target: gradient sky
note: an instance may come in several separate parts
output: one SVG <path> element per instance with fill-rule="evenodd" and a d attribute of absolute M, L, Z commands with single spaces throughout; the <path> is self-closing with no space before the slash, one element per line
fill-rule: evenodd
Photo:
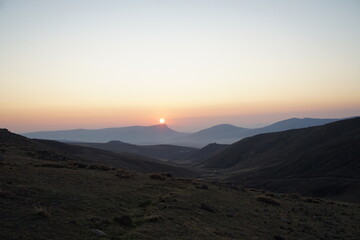
<path fill-rule="evenodd" d="M 77 128 L 97 128 L 136 125 L 157 125 L 159 117 L 164 117 L 171 128 L 183 131 L 190 131 L 220 123 L 230 123 L 241 126 L 254 126 L 292 117 L 346 117 L 360 114 L 360 0 L 338 0 L 265 1 L 195 0 L 167 1 L 63 0 L 0 0 L 0 126 L 16 132 Z"/>

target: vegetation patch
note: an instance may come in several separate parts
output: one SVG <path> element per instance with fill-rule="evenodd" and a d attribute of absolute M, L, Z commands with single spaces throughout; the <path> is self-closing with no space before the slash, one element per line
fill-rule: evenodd
<path fill-rule="evenodd" d="M 43 219 L 49 218 L 50 216 L 50 214 L 46 208 L 40 205 L 36 206 L 34 206 L 34 213 L 36 217 Z"/>
<path fill-rule="evenodd" d="M 137 175 L 134 173 L 129 171 L 123 170 L 118 170 L 116 174 L 114 175 L 120 178 L 133 178 Z"/>
<path fill-rule="evenodd" d="M 272 197 L 263 195 L 258 195 L 260 196 L 256 196 L 256 200 L 260 202 L 266 203 L 272 205 L 280 206 L 281 204 L 280 202 Z"/>
<path fill-rule="evenodd" d="M 113 221 L 121 225 L 126 226 L 131 226 L 133 221 L 132 222 L 132 218 L 128 215 L 124 215 L 122 216 L 116 217 L 112 220 L 115 220 Z"/>
<path fill-rule="evenodd" d="M 163 220 L 163 218 L 159 215 L 149 215 L 151 216 L 146 216 L 144 219 L 145 221 L 150 222 L 159 222 Z"/>
<path fill-rule="evenodd" d="M 93 170 L 100 170 L 105 171 L 116 170 L 113 168 L 105 165 L 99 164 L 93 164 L 89 166 L 88 165 L 88 169 Z"/>
<path fill-rule="evenodd" d="M 10 199 L 14 199 L 15 196 L 13 192 L 6 190 L 4 190 L 0 189 L 0 198 Z"/>

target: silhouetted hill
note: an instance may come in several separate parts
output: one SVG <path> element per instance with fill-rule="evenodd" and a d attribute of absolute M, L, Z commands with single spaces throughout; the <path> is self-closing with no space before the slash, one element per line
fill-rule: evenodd
<path fill-rule="evenodd" d="M 232 143 L 240 139 L 251 131 L 251 129 L 249 129 L 238 127 L 228 124 L 217 125 L 209 128 L 204 129 L 194 133 L 184 136 L 177 140 L 180 144 L 182 143 L 188 145 L 199 147 L 203 147 L 210 143 L 223 143 L 225 144 Z"/>
<path fill-rule="evenodd" d="M 156 125 L 152 126 L 136 126 L 116 128 L 109 128 L 92 130 L 84 129 L 71 130 L 57 131 L 50 131 L 27 133 L 21 135 L 31 138 L 44 139 L 63 141 L 86 142 L 108 142 L 114 140 L 122 141 L 134 144 L 147 144 L 166 143 L 170 139 L 182 136 L 186 134 L 175 131 L 171 129 L 166 125 Z"/>
<path fill-rule="evenodd" d="M 115 140 L 138 145 L 150 145 L 167 144 L 192 147 L 201 148 L 211 143 L 230 144 L 246 137 L 253 136 L 262 133 L 281 131 L 286 130 L 321 125 L 337 120 L 335 119 L 313 119 L 307 118 L 303 119 L 291 118 L 293 119 L 284 120 L 262 128 L 251 129 L 238 127 L 232 125 L 226 124 L 217 125 L 194 133 L 183 133 L 173 130 L 166 125 L 158 125 L 145 127 L 139 126 L 116 128 L 109 128 L 93 130 L 79 129 L 75 130 L 53 131 L 26 133 L 21 135 L 31 138 L 45 139 L 69 142 L 81 142 L 104 143 Z"/>
<path fill-rule="evenodd" d="M 77 161 L 86 163 L 103 164 L 114 167 L 119 167 L 146 173 L 151 172 L 169 172 L 176 176 L 195 176 L 196 174 L 187 169 L 173 166 L 165 164 L 155 159 L 148 157 L 144 157 L 136 155 L 116 153 L 99 149 L 81 146 L 76 146 L 50 140 L 46 140 L 30 139 L 10 132 L 4 129 L 0 129 L 0 149 L 7 151 L 14 151 L 14 153 L 23 156 L 28 156 L 50 161 Z"/>
<path fill-rule="evenodd" d="M 163 145 L 139 145 L 129 144 L 124 142 L 118 141 L 111 141 L 107 143 L 73 143 L 74 145 L 78 145 L 85 146 L 102 149 L 114 152 L 125 153 L 130 153 L 148 157 L 154 158 L 165 161 L 172 160 L 184 160 L 188 158 L 188 156 L 199 150 L 195 148 L 179 146 L 161 144 Z"/>
<path fill-rule="evenodd" d="M 357 190 L 353 191 L 359 191 L 360 169 L 360 118 L 352 118 L 354 119 L 343 120 L 320 126 L 286 131 L 274 133 L 262 134 L 244 139 L 231 145 L 223 151 L 199 164 L 199 166 L 206 168 L 218 168 L 223 169 L 232 181 L 239 181 L 248 185 L 259 187 L 265 187 L 272 190 L 282 191 L 282 190 L 312 194 L 330 195 L 335 193 L 339 194 L 348 188 L 356 185 Z M 325 187 L 329 186 L 331 181 L 334 186 L 333 192 L 326 191 Z M 294 181 L 296 179 L 304 179 L 297 182 L 303 182 L 307 180 L 306 186 L 302 186 Z M 323 181 L 324 178 L 330 179 L 320 184 L 319 181 Z M 360 192 L 357 192 L 358 196 L 360 197 Z M 285 182 L 291 183 L 291 186 Z"/>
<path fill-rule="evenodd" d="M 336 121 L 339 119 L 318 119 L 306 118 L 302 119 L 296 118 L 292 118 L 287 120 L 286 120 L 275 123 L 265 127 L 252 129 L 246 128 L 237 127 L 232 125 L 226 124 L 218 125 L 210 128 L 204 129 L 198 132 L 188 135 L 181 137 L 178 141 L 179 144 L 195 146 L 196 147 L 203 147 L 209 143 L 214 142 L 224 144 L 230 144 L 242 139 L 246 137 L 252 136 L 263 133 L 275 132 L 287 130 L 321 125 Z"/>
<path fill-rule="evenodd" d="M 336 121 L 340 120 L 338 119 L 324 119 L 304 118 L 301 119 L 297 118 L 292 118 L 290 119 L 289 119 L 277 122 L 268 126 L 252 130 L 252 134 L 256 134 L 272 132 L 284 131 L 286 130 L 303 128 L 315 126 L 318 126 L 330 123 Z"/>

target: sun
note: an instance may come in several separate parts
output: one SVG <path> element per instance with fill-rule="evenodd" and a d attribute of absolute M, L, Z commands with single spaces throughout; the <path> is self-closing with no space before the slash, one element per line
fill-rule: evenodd
<path fill-rule="evenodd" d="M 164 124 L 165 123 L 165 119 L 164 118 L 160 118 L 159 120 L 160 124 Z"/>

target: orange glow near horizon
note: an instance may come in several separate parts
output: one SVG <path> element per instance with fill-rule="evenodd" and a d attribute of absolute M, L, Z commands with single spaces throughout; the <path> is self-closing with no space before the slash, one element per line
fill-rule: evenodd
<path fill-rule="evenodd" d="M 199 130 L 203 127 L 208 127 L 213 124 L 230 123 L 237 125 L 244 124 L 269 123 L 287 118 L 296 117 L 335 118 L 347 117 L 358 115 L 353 113 L 359 112 L 359 104 L 309 104 L 305 105 L 298 103 L 287 104 L 273 103 L 248 104 L 237 104 L 206 106 L 194 106 L 185 108 L 145 107 L 123 108 L 125 107 L 113 108 L 84 108 L 64 109 L 58 108 L 26 109 L 22 108 L 4 109 L 1 111 L 2 115 L 0 119 L 0 127 L 6 128 L 17 133 L 37 131 L 56 130 L 83 128 L 94 129 L 112 127 L 121 127 L 137 125 L 149 126 L 157 123 L 153 120 L 160 115 L 167 115 L 166 122 L 168 126 L 177 130 Z M 158 123 L 161 123 L 159 118 Z"/>
<path fill-rule="evenodd" d="M 360 20 L 359 3 L 352 1 L 305 1 L 194 1 L 161 1 L 157 3 L 130 1 L 73 1 L 4 1 L 3 8 L 0 1 L 0 54 L 0 128 L 6 128 L 17 133 L 34 131 L 85 128 L 89 129 L 141 125 L 146 126 L 159 124 L 159 115 L 166 119 L 166 124 L 176 130 L 190 131 L 214 124 L 227 123 L 238 125 L 244 124 L 268 123 L 290 117 L 338 118 L 359 115 L 360 111 Z"/>

